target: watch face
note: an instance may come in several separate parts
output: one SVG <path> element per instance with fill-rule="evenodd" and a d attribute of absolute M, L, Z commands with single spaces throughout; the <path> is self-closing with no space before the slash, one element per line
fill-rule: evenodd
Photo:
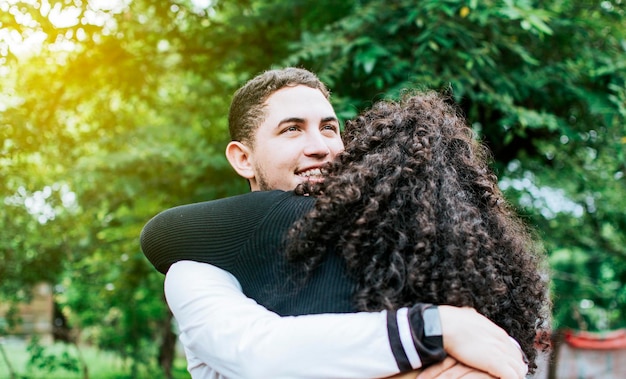
<path fill-rule="evenodd" d="M 438 309 L 435 307 L 431 307 L 423 310 L 424 329 L 424 333 L 426 337 L 437 336 L 442 336 L 442 329 Z"/>

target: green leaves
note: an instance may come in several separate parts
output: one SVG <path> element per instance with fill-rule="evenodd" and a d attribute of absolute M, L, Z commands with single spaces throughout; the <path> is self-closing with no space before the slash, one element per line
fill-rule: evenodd
<path fill-rule="evenodd" d="M 520 25 L 523 30 L 530 31 L 539 35 L 552 35 L 553 32 L 549 25 L 551 17 L 551 13 L 543 9 L 535 8 L 530 1 L 522 1 L 504 0 L 504 5 L 499 11 L 500 14 L 512 20 L 520 20 Z"/>

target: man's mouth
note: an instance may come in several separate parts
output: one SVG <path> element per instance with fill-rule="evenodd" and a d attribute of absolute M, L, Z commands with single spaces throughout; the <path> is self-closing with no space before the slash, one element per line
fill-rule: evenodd
<path fill-rule="evenodd" d="M 306 180 L 310 180 L 312 179 L 316 180 L 320 180 L 323 178 L 321 169 L 319 168 L 313 168 L 315 169 L 311 169 L 297 173 L 297 175 L 306 179 Z"/>

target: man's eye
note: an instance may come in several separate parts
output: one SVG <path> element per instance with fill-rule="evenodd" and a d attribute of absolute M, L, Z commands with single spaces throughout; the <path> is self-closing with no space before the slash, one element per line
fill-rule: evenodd
<path fill-rule="evenodd" d="M 283 133 L 288 132 L 293 132 L 298 131 L 298 127 L 296 126 L 290 126 L 283 129 Z"/>
<path fill-rule="evenodd" d="M 322 127 L 322 130 L 326 130 L 337 131 L 337 126 L 336 126 L 332 124 L 327 124 Z"/>

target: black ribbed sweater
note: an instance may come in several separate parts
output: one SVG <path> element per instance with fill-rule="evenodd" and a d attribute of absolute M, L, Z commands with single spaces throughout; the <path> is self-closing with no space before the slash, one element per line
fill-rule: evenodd
<path fill-rule="evenodd" d="M 190 260 L 212 264 L 229 272 L 237 278 L 245 295 L 256 300 L 260 304 L 281 315 L 352 312 L 356 311 L 351 302 L 354 284 L 347 276 L 343 261 L 335 253 L 330 253 L 318 269 L 314 271 L 309 279 L 304 281 L 302 271 L 287 263 L 281 249 L 285 234 L 294 221 L 301 217 L 313 206 L 314 198 L 296 195 L 292 192 L 269 191 L 251 193 L 228 198 L 176 207 L 160 213 L 147 223 L 141 234 L 141 246 L 144 253 L 157 270 L 165 274 L 172 263 L 182 260 Z"/>

